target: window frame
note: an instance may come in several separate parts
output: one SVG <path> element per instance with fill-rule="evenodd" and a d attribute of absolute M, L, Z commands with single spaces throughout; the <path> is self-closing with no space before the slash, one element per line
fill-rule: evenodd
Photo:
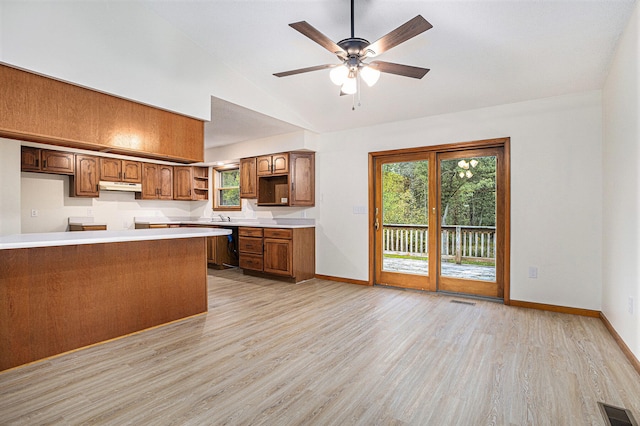
<path fill-rule="evenodd" d="M 239 205 L 235 206 L 226 206 L 220 205 L 220 191 L 223 190 L 237 189 L 240 193 L 240 165 L 239 164 L 232 164 L 220 167 L 213 167 L 213 201 L 212 210 L 217 211 L 240 211 L 242 208 L 242 199 L 239 197 Z M 238 187 L 220 187 L 221 179 L 221 173 L 224 172 L 232 171 L 235 170 L 238 172 Z"/>

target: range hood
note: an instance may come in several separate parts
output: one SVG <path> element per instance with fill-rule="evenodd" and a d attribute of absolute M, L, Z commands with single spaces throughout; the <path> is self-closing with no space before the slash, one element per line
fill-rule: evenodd
<path fill-rule="evenodd" d="M 138 183 L 115 182 L 105 181 L 99 181 L 99 189 L 102 190 L 113 191 L 136 192 L 142 192 L 142 185 Z"/>

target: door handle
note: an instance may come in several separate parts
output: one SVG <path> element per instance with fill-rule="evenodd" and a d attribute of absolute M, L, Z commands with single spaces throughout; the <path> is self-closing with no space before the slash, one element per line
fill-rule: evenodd
<path fill-rule="evenodd" d="M 379 222 L 377 217 L 375 220 L 374 226 L 376 231 L 380 230 L 379 229 Z"/>

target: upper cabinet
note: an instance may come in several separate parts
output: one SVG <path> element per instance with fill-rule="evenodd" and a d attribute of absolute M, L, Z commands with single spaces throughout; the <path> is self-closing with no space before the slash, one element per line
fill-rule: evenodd
<path fill-rule="evenodd" d="M 255 156 L 251 158 L 245 158 L 240 160 L 240 198 L 254 199 L 257 198 L 257 160 Z"/>
<path fill-rule="evenodd" d="M 56 174 L 66 174 L 70 175 L 74 174 L 75 166 L 75 161 L 73 153 L 35 148 L 24 146 L 21 149 L 21 171 L 42 172 Z"/>
<path fill-rule="evenodd" d="M 0 136 L 42 143 L 150 158 L 168 160 L 184 163 L 200 162 L 204 161 L 204 121 L 180 115 L 84 88 L 0 64 Z"/>
<path fill-rule="evenodd" d="M 70 179 L 70 188 L 69 195 L 77 197 L 99 197 L 99 158 L 94 156 L 75 154 L 75 174 Z"/>
<path fill-rule="evenodd" d="M 242 159 L 240 165 L 240 185 L 242 198 L 257 198 L 257 204 L 264 206 L 315 206 L 315 153 L 306 151 L 290 152 Z"/>
<path fill-rule="evenodd" d="M 169 200 L 173 199 L 173 166 L 164 165 L 149 163 L 142 163 L 142 193 L 135 192 L 135 199 L 158 199 Z"/>
<path fill-rule="evenodd" d="M 136 183 L 141 183 L 142 179 L 141 163 L 136 161 L 122 160 L 113 158 L 101 157 L 100 160 L 100 180 L 105 181 Z"/>
<path fill-rule="evenodd" d="M 173 176 L 174 190 L 173 199 L 178 200 L 208 200 L 208 167 L 199 167 L 179 166 L 174 168 Z"/>
<path fill-rule="evenodd" d="M 262 176 L 278 174 L 285 174 L 289 172 L 289 153 L 282 153 L 265 156 L 257 157 L 257 175 Z"/>
<path fill-rule="evenodd" d="M 291 188 L 290 205 L 295 206 L 315 206 L 315 158 L 314 153 L 306 152 L 296 152 L 290 154 L 290 180 Z"/>

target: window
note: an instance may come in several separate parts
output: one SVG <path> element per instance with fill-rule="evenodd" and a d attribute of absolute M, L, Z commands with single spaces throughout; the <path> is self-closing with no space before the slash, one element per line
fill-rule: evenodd
<path fill-rule="evenodd" d="M 213 210 L 241 210 L 239 185 L 240 179 L 240 175 L 238 165 L 236 165 L 231 168 L 215 169 L 214 179 L 215 191 Z"/>

